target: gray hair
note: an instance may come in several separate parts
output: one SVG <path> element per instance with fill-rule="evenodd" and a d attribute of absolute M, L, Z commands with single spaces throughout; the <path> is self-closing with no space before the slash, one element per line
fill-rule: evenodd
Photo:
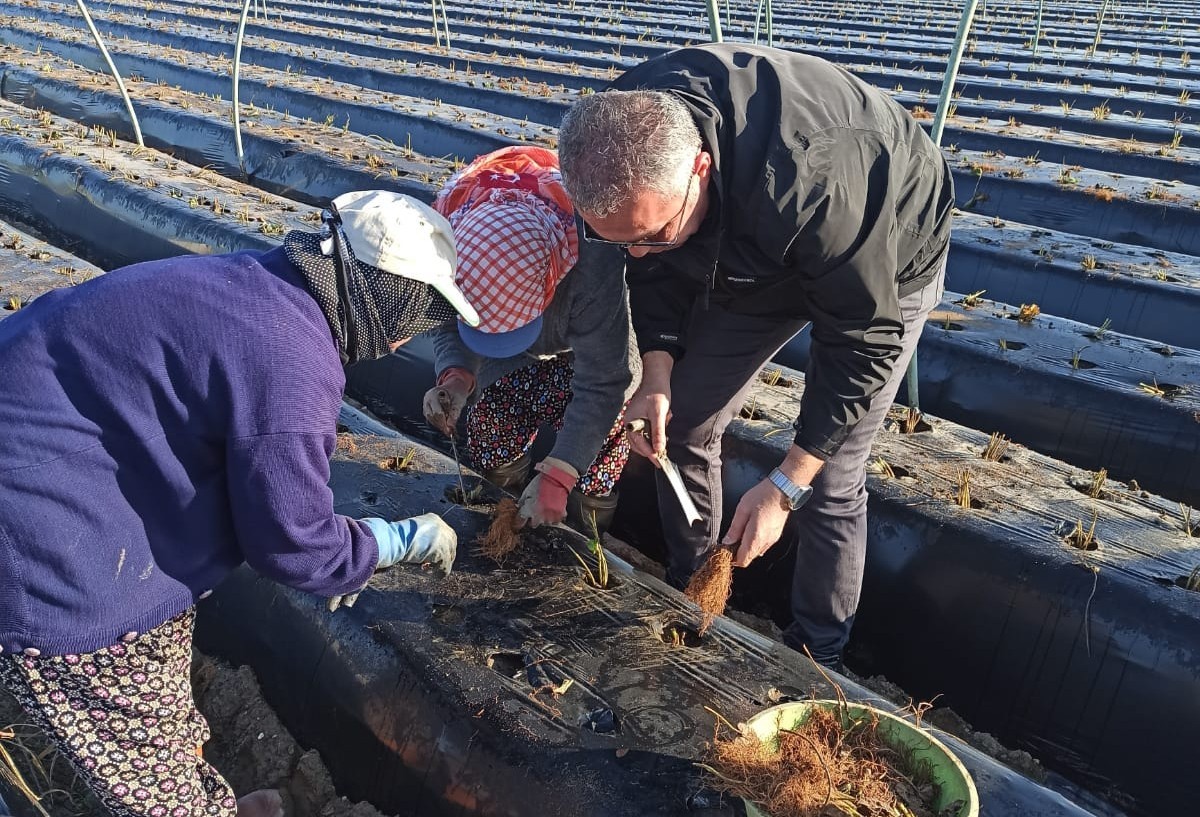
<path fill-rule="evenodd" d="M 648 190 L 667 198 L 682 194 L 691 176 L 693 160 L 701 148 L 701 137 L 689 108 L 675 96 L 661 91 L 609 91 L 581 97 L 567 113 L 560 127 L 558 148 L 563 181 L 576 207 L 589 215 L 603 218 L 617 211 L 633 194 Z"/>

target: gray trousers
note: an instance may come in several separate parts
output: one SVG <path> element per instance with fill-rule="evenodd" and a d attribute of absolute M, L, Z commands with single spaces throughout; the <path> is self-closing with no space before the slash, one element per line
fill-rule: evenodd
<path fill-rule="evenodd" d="M 719 540 L 722 517 L 722 436 L 732 418 L 744 405 L 759 369 L 808 323 L 807 319 L 745 316 L 714 307 L 696 315 L 689 332 L 686 354 L 675 364 L 672 374 L 671 420 L 668 426 L 668 455 L 676 463 L 704 521 L 689 527 L 663 473 L 656 469 L 658 500 L 668 554 L 668 580 L 681 588 Z M 785 641 L 796 650 L 806 645 L 819 663 L 838 665 L 859 601 L 865 560 L 867 499 L 865 467 L 875 436 L 895 398 L 929 312 L 939 303 L 945 285 L 943 272 L 922 289 L 900 300 L 904 324 L 903 348 L 892 375 L 873 400 L 868 414 L 856 425 L 836 455 L 827 462 L 813 484 L 814 493 L 806 505 L 794 513 L 798 539 L 791 599 L 793 621 L 785 631 Z"/>

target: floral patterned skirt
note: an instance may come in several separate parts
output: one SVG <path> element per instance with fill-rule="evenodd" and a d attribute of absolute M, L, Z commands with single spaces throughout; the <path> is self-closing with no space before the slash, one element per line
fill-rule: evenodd
<path fill-rule="evenodd" d="M 537 362 L 504 376 L 486 388 L 472 407 L 467 420 L 467 452 L 479 470 L 487 471 L 516 460 L 530 448 L 541 425 L 548 424 L 561 431 L 564 414 L 572 396 L 571 384 L 574 373 L 572 364 L 562 356 Z M 592 496 L 604 496 L 612 491 L 629 457 L 630 447 L 623 427 L 625 411 L 623 407 L 594 461 L 576 485 L 581 493 Z"/>
<path fill-rule="evenodd" d="M 190 678 L 194 608 L 154 629 L 92 653 L 58 656 L 0 655 L 0 684 L 12 693 L 35 724 L 45 732 L 114 817 L 236 817 L 236 802 L 230 785 L 200 756 L 200 747 L 210 738 L 207 723 L 194 704 Z"/>

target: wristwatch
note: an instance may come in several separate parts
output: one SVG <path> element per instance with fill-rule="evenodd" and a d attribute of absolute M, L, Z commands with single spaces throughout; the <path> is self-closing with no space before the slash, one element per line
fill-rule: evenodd
<path fill-rule="evenodd" d="M 813 493 L 813 488 L 809 485 L 795 485 L 779 468 L 775 468 L 770 473 L 768 478 L 772 484 L 783 493 L 782 504 L 786 510 L 793 511 L 803 506 Z"/>

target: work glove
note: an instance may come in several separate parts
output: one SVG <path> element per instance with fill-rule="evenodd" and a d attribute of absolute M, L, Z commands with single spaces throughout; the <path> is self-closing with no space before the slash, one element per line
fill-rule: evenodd
<path fill-rule="evenodd" d="M 425 418 L 431 425 L 449 436 L 453 434 L 454 429 L 470 395 L 475 387 L 475 376 L 464 369 L 452 367 L 443 371 L 435 387 L 426 392 L 423 402 L 423 410 Z"/>
<path fill-rule="evenodd" d="M 437 514 L 429 513 L 391 523 L 381 518 L 366 518 L 356 520 L 370 530 L 378 545 L 379 555 L 376 570 L 385 569 L 399 563 L 416 564 L 430 563 L 436 565 L 444 577 L 449 575 L 456 556 L 457 544 L 457 533 Z M 331 613 L 340 606 L 353 607 L 360 592 L 332 597 L 327 605 Z"/>
<path fill-rule="evenodd" d="M 579 479 L 579 473 L 573 466 L 561 460 L 551 457 L 547 457 L 533 467 L 537 473 L 526 487 L 519 500 L 517 513 L 527 522 L 533 526 L 561 523 L 565 518 L 568 496 Z"/>

